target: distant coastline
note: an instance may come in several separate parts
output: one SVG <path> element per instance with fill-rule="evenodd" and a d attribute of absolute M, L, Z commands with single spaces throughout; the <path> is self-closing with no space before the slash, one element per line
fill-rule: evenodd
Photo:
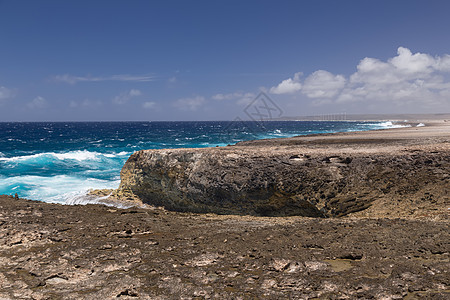
<path fill-rule="evenodd" d="M 419 114 L 357 114 L 335 113 L 330 114 L 320 114 L 316 115 L 296 116 L 289 116 L 270 119 L 276 121 L 375 121 L 390 121 L 401 122 L 405 120 L 409 122 L 414 121 L 437 121 L 448 120 L 450 123 L 450 113 L 441 113 Z"/>

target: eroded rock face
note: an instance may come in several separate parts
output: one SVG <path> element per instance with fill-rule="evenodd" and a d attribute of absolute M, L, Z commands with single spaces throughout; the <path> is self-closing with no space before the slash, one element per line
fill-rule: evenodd
<path fill-rule="evenodd" d="M 205 212 L 270 216 L 290 216 L 294 215 L 314 217 L 342 216 L 364 210 L 380 199 L 388 199 L 392 202 L 418 200 L 430 204 L 429 198 L 442 202 L 448 201 L 450 164 L 448 151 L 423 151 L 411 149 L 393 153 L 354 151 L 344 149 L 329 151 L 299 147 L 253 147 L 234 146 L 221 148 L 157 150 L 138 151 L 129 158 L 121 172 L 121 184 L 119 190 L 130 191 L 145 203 L 164 207 L 178 211 Z"/>

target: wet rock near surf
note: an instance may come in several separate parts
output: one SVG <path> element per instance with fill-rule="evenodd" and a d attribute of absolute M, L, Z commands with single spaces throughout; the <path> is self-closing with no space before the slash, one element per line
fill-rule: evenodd
<path fill-rule="evenodd" d="M 177 213 L 158 208 L 148 209 L 134 208 L 120 209 L 98 205 L 72 206 L 43 203 L 0 196 L 0 298 L 5 299 L 203 299 L 313 299 L 371 299 L 448 299 L 450 239 L 447 220 L 422 219 L 418 220 L 397 219 L 333 218 L 224 216 L 211 214 Z"/>

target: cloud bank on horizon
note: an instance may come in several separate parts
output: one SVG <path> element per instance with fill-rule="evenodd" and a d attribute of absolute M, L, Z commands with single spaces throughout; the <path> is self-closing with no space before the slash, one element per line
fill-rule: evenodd
<path fill-rule="evenodd" d="M 286 79 L 269 89 L 270 93 L 276 95 L 291 95 L 308 98 L 315 105 L 336 104 L 348 107 L 360 103 L 371 105 L 378 103 L 389 103 L 397 105 L 416 105 L 421 106 L 426 105 L 430 108 L 450 107 L 450 81 L 448 77 L 450 70 L 450 55 L 446 54 L 434 57 L 424 53 L 412 53 L 408 48 L 399 47 L 396 56 L 384 61 L 374 58 L 365 57 L 357 66 L 357 71 L 348 77 L 338 74 L 334 74 L 325 70 L 318 70 L 303 79 L 302 72 L 297 73 L 291 78 Z"/>

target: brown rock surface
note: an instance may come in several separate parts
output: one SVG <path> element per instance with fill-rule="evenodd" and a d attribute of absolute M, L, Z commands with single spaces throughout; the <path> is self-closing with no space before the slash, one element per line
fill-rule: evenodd
<path fill-rule="evenodd" d="M 110 299 L 114 298 L 135 299 L 314 299 L 374 298 L 379 299 L 448 299 L 450 292 L 449 260 L 450 242 L 448 220 L 427 220 L 348 218 L 333 219 L 294 217 L 269 217 L 231 216 L 169 212 L 161 209 L 147 209 L 135 208 L 123 210 L 99 205 L 67 206 L 29 201 L 1 195 L 0 200 L 0 299 Z"/>
<path fill-rule="evenodd" d="M 181 211 L 270 216 L 286 216 L 295 215 L 315 217 L 338 217 L 358 212 L 376 216 L 390 215 L 405 217 L 419 213 L 440 217 L 448 215 L 446 203 L 450 203 L 450 124 L 442 123 L 428 126 L 378 131 L 307 136 L 285 139 L 262 140 L 245 142 L 230 147 L 197 149 L 143 150 L 132 154 L 121 171 L 121 184 L 116 194 L 133 194 L 144 203 L 165 207 L 172 210 Z"/>

